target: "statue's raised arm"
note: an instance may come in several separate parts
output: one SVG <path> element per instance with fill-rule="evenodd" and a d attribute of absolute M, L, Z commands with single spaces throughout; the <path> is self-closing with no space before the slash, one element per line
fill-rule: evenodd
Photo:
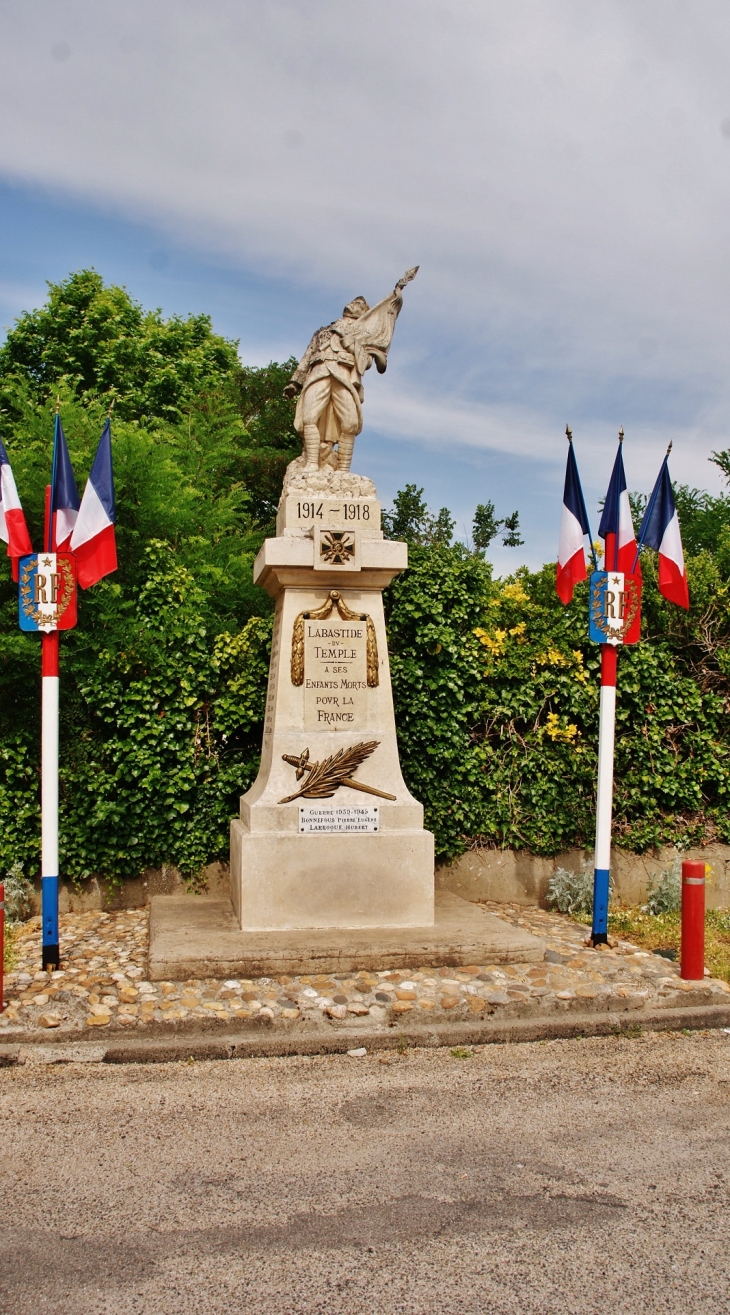
<path fill-rule="evenodd" d="M 316 331 L 285 392 L 289 397 L 299 393 L 294 423 L 303 440 L 306 471 L 315 471 L 324 466 L 349 472 L 356 435 L 362 430 L 363 375 L 375 360 L 377 372 L 384 373 L 395 324 L 402 305 L 402 291 L 418 272 L 417 266 L 406 272 L 389 295 L 371 308 L 362 296 L 357 297 L 344 308 L 342 318 Z"/>

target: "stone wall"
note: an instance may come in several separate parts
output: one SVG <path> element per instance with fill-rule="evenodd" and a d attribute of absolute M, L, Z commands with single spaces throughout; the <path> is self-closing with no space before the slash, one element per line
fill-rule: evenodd
<path fill-rule="evenodd" d="M 490 900 L 528 905 L 543 905 L 551 875 L 557 866 L 578 870 L 589 852 L 575 849 L 552 858 L 543 858 L 521 851 L 482 848 L 468 851 L 453 863 L 437 866 L 436 887 L 449 890 L 471 901 Z M 142 877 L 114 886 L 94 878 L 78 885 L 61 884 L 60 912 L 144 907 L 155 894 L 183 893 L 190 889 L 176 868 L 148 869 Z M 675 850 L 666 848 L 636 855 L 618 849 L 612 850 L 612 868 L 617 894 L 624 903 L 637 904 L 645 901 L 649 879 L 671 865 Z M 701 860 L 710 865 L 706 894 L 708 908 L 730 908 L 730 846 L 714 844 L 687 851 L 684 857 Z M 227 864 L 214 863 L 205 868 L 206 893 L 220 895 L 229 894 L 229 873 Z M 38 887 L 32 912 L 40 914 L 40 891 Z"/>
<path fill-rule="evenodd" d="M 439 866 L 436 871 L 437 888 L 446 889 L 474 901 L 486 899 L 527 905 L 544 904 L 550 878 L 556 867 L 578 870 L 590 852 L 575 849 L 552 858 L 537 857 L 526 852 L 481 848 L 469 851 L 450 864 Z M 626 904 L 637 904 L 645 901 L 649 880 L 662 870 L 671 866 L 675 851 L 670 847 L 637 855 L 617 849 L 612 850 L 611 863 L 616 895 Z M 682 857 L 702 861 L 711 866 L 707 881 L 706 898 L 708 908 L 724 908 L 730 906 L 730 846 L 714 844 L 687 851 Z"/>
<path fill-rule="evenodd" d="M 139 878 L 115 885 L 93 877 L 84 882 L 76 884 L 62 882 L 59 897 L 59 908 L 61 913 L 101 909 L 109 910 L 144 907 L 153 895 L 184 893 L 191 889 L 176 868 L 169 866 L 160 869 L 149 869 Z M 215 862 L 205 868 L 205 894 L 229 894 L 229 873 L 227 864 Z M 40 882 L 38 882 L 33 904 L 33 913 L 41 914 Z"/>

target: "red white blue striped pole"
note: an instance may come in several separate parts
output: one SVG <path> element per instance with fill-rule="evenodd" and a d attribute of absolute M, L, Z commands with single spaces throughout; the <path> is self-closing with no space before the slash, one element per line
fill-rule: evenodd
<path fill-rule="evenodd" d="M 594 945 L 608 942 L 608 913 L 610 878 L 616 702 L 617 643 L 601 643 L 601 670 L 596 829 L 595 841 L 593 914 L 591 940 Z M 623 466 L 622 450 L 624 432 L 622 426 L 618 434 L 619 446 L 599 527 L 599 535 L 605 540 L 604 571 L 626 573 L 629 564 L 625 559 L 635 545 L 633 523 Z"/>
<path fill-rule="evenodd" d="M 591 941 L 595 944 L 608 942 L 608 914 L 611 847 L 616 702 L 617 647 L 604 643 L 601 647 L 601 675 L 599 717 L 599 738 L 596 827 L 595 840 L 593 916 Z"/>
<path fill-rule="evenodd" d="M 42 692 L 41 759 L 42 774 L 41 797 L 42 809 L 41 842 L 42 936 L 42 968 L 50 971 L 59 968 L 59 837 L 58 814 L 59 790 L 58 776 L 59 760 L 59 636 L 58 631 L 42 635 Z"/>
<path fill-rule="evenodd" d="M 58 812 L 59 790 L 59 633 L 55 631 L 42 634 L 41 780 L 41 885 L 42 907 L 42 969 L 49 971 L 58 969 L 60 963 L 59 940 L 59 838 Z M 46 513 L 45 540 L 47 551 L 52 551 L 52 529 L 51 486 L 46 489 Z"/>
<path fill-rule="evenodd" d="M 0 1013 L 2 1013 L 4 1006 L 4 935 L 5 913 L 5 900 L 4 883 L 0 883 Z"/>

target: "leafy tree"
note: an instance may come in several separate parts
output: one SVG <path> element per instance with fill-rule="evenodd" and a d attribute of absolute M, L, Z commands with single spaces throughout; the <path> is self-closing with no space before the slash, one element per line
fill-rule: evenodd
<path fill-rule="evenodd" d="M 284 397 L 284 388 L 297 364 L 296 359 L 292 358 L 283 364 L 273 363 L 261 368 L 243 367 L 235 373 L 233 385 L 236 406 L 243 423 L 244 433 L 240 450 L 240 476 L 251 494 L 250 509 L 257 522 L 267 526 L 273 526 L 286 466 L 301 453 L 301 440 L 293 426 L 295 402 Z"/>
<path fill-rule="evenodd" d="M 442 509 L 435 515 L 431 513 L 423 497 L 424 489 L 408 483 L 394 498 L 392 511 L 383 513 L 383 523 L 386 534 L 391 538 L 404 540 L 409 544 L 426 546 L 439 544 L 446 545 L 452 543 L 455 521 L 446 507 Z M 503 541 L 506 546 L 519 546 L 523 541 L 519 536 L 519 513 L 515 512 L 504 520 L 497 520 L 493 502 L 477 505 L 474 518 L 473 537 L 474 547 L 483 554 L 501 527 L 507 531 Z"/>
<path fill-rule="evenodd" d="M 383 513 L 383 525 L 386 535 L 391 538 L 403 540 L 412 545 L 448 544 L 452 541 L 455 522 L 447 508 L 443 508 L 434 516 L 429 510 L 423 498 L 424 489 L 418 489 L 415 484 L 409 484 L 395 495 L 392 511 Z"/>
<path fill-rule="evenodd" d="M 519 515 L 518 510 L 502 520 L 496 517 L 494 502 L 490 501 L 485 504 L 477 504 L 474 516 L 472 534 L 472 540 L 476 550 L 484 553 L 501 529 L 505 530 L 503 541 L 504 546 L 521 546 L 524 542 L 519 533 Z"/>
<path fill-rule="evenodd" d="M 524 541 L 519 532 L 519 513 L 516 511 L 509 516 L 505 518 L 502 523 L 506 532 L 503 541 L 503 546 L 514 547 L 523 545 Z"/>
<path fill-rule="evenodd" d="M 725 493 L 715 497 L 706 491 L 692 489 L 685 485 L 674 485 L 673 490 L 680 523 L 684 549 L 689 555 L 696 555 L 702 551 L 715 552 L 723 536 L 730 528 L 730 498 Z"/>
<path fill-rule="evenodd" d="M 240 366 L 236 343 L 214 334 L 208 315 L 162 318 L 161 311 L 145 312 L 122 287 L 106 286 L 96 270 L 81 270 L 59 284 L 49 284 L 49 299 L 41 309 L 21 315 L 0 350 L 0 432 L 10 445 L 16 444 L 34 411 L 45 419 L 47 402 L 59 392 L 68 406 L 77 400 L 98 416 L 100 398 L 114 399 L 114 420 L 137 422 L 154 437 L 152 447 L 173 442 L 177 449 L 176 463 L 183 462 L 186 436 L 196 447 L 189 468 L 201 454 L 196 439 L 202 428 L 219 429 L 219 442 L 211 432 L 207 444 L 210 456 L 196 474 L 220 491 L 224 485 L 247 491 L 247 516 L 268 528 L 273 524 L 285 467 L 302 449 L 293 425 L 294 404 L 282 394 L 296 361 L 256 368 Z M 170 451 L 162 453 L 163 464 Z"/>
<path fill-rule="evenodd" d="M 455 526 L 455 521 L 452 517 L 447 508 L 441 508 L 432 522 L 430 537 L 432 543 L 436 544 L 449 545 L 453 538 L 453 533 Z"/>
<path fill-rule="evenodd" d="M 490 501 L 485 504 L 478 504 L 474 514 L 472 533 L 472 539 L 476 550 L 482 553 L 486 552 L 499 530 L 502 523 L 496 518 L 494 502 Z"/>
<path fill-rule="evenodd" d="M 120 417 L 140 420 L 143 416 L 176 420 L 195 397 L 230 376 L 238 367 L 237 344 L 214 334 L 208 315 L 174 316 L 165 322 L 159 310 L 145 312 L 121 286 L 105 287 L 101 276 L 94 269 L 78 271 L 59 284 L 49 283 L 49 299 L 42 308 L 20 315 L 0 351 L 0 386 L 5 406 L 13 407 L 12 382 L 25 381 L 34 400 L 41 403 L 62 380 L 74 396 L 113 394 Z"/>
<path fill-rule="evenodd" d="M 392 511 L 383 513 L 383 526 L 386 534 L 393 539 L 403 540 L 410 544 L 426 542 L 429 536 L 432 520 L 423 496 L 424 488 L 418 489 L 415 484 L 409 484 L 395 495 Z"/>
<path fill-rule="evenodd" d="M 488 564 L 459 545 L 411 548 L 409 571 L 391 585 L 388 617 L 397 729 L 404 774 L 411 790 L 424 802 L 427 824 L 435 831 L 438 853 L 448 858 L 474 842 L 553 854 L 572 846 L 593 843 L 597 757 L 599 652 L 586 635 L 587 586 L 578 587 L 573 604 L 564 609 L 555 595 L 553 564 L 536 573 L 523 569 L 507 580 L 492 581 Z M 644 642 L 619 654 L 614 835 L 625 846 L 640 852 L 653 845 L 730 837 L 727 809 L 730 776 L 729 663 L 726 659 L 730 611 L 715 563 L 705 554 L 689 560 L 693 613 L 683 618 L 657 594 L 655 554 L 646 555 Z"/>
<path fill-rule="evenodd" d="M 233 345 L 212 334 L 207 319 L 165 322 L 142 312 L 123 289 L 107 288 L 92 270 L 52 288 L 48 306 L 21 319 L 0 353 L 1 423 L 35 544 L 41 542 L 44 490 L 50 472 L 55 394 L 60 392 L 61 414 L 79 487 L 88 474 L 111 393 L 116 399 L 113 434 L 120 570 L 80 598 L 81 624 L 63 638 L 63 814 L 66 875 L 92 871 L 120 876 L 161 860 L 189 869 L 227 850 L 227 820 L 258 761 L 259 726 L 253 728 L 266 678 L 271 600 L 251 583 L 253 561 L 273 512 L 271 469 L 294 454 L 293 407 L 281 395 L 289 364 L 243 370 Z M 0 587 L 0 851 L 31 861 L 38 850 L 38 641 L 17 631 L 17 592 L 4 571 Z M 143 734 L 133 709 L 146 709 L 163 688 L 176 706 L 165 709 L 164 734 Z M 160 608 L 176 580 L 181 583 L 176 604 L 163 609 L 164 627 L 150 628 L 151 591 L 161 590 Z M 230 655 L 233 684 L 228 689 L 216 674 L 223 650 Z M 242 700 L 249 660 L 257 698 Z M 156 405 L 172 378 L 177 405 Z M 185 689 L 179 683 L 181 654 L 189 658 Z M 170 813 L 174 793 L 190 807 Z M 199 636 L 192 649 L 182 642 L 186 632 Z M 134 652 L 142 653 L 136 668 L 125 666 Z M 225 739 L 219 720 L 226 708 Z M 104 838 L 105 817 L 114 833 Z M 139 794 L 144 779 L 155 785 Z M 153 339 L 165 349 L 156 357 Z"/>

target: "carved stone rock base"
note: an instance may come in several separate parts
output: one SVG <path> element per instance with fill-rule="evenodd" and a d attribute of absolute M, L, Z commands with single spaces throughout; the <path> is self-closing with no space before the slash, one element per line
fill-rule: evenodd
<path fill-rule="evenodd" d="M 377 498 L 376 487 L 370 479 L 352 472 L 338 471 L 327 465 L 316 471 L 305 471 L 306 460 L 303 454 L 288 465 L 283 482 L 282 498 L 294 493 L 309 494 L 317 496 L 349 499 L 364 498 Z"/>

